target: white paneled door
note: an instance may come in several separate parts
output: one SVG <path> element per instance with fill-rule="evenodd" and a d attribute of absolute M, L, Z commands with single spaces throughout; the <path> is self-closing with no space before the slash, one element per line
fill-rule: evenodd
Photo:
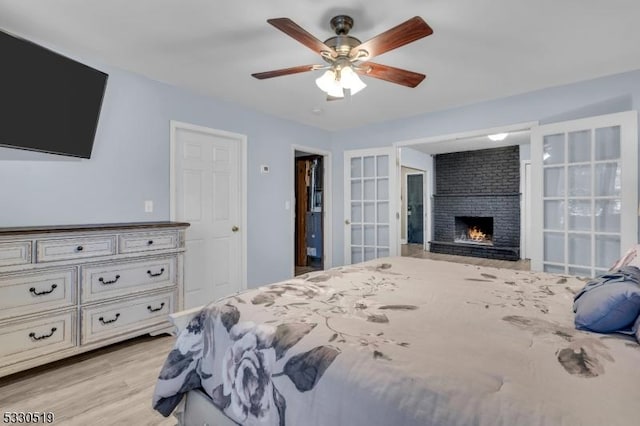
<path fill-rule="evenodd" d="M 638 242 L 638 150 L 637 111 L 626 112 L 540 126 L 532 129 L 532 269 L 583 276 L 594 276 L 605 272 L 623 252 Z"/>
<path fill-rule="evenodd" d="M 344 193 L 345 199 L 344 211 L 345 215 L 345 264 L 350 264 L 387 256 L 394 256 L 398 254 L 398 243 L 397 239 L 398 217 L 395 204 L 396 184 L 397 179 L 396 152 L 394 147 L 385 148 L 345 151 L 344 155 L 345 167 L 344 171 L 345 183 Z"/>
<path fill-rule="evenodd" d="M 242 154 L 247 140 L 244 136 L 183 123 L 171 122 L 172 165 L 172 216 L 174 220 L 187 222 L 192 225 L 186 230 L 185 283 L 184 305 L 185 309 L 202 305 L 245 288 L 243 269 L 244 265 L 243 184 Z"/>

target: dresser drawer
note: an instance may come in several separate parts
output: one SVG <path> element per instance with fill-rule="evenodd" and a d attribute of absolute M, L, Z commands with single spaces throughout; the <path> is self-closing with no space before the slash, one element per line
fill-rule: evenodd
<path fill-rule="evenodd" d="M 124 261 L 91 265 L 82 267 L 82 303 L 101 300 L 105 298 L 129 295 L 133 292 L 149 290 L 176 285 L 176 255 L 169 257 L 155 258 L 133 261 Z"/>
<path fill-rule="evenodd" d="M 120 253 L 127 253 L 142 252 L 166 249 L 174 249 L 178 247 L 178 232 L 152 232 L 125 234 L 119 236 L 119 247 Z"/>
<path fill-rule="evenodd" d="M 4 326 L 0 328 L 0 365 L 4 366 L 48 354 L 75 346 L 75 310 L 65 313 L 39 319 L 17 322 Z"/>
<path fill-rule="evenodd" d="M 43 271 L 9 274 L 0 276 L 0 319 L 15 316 L 29 314 L 52 309 L 76 305 L 76 267 L 69 267 Z"/>
<path fill-rule="evenodd" d="M 31 241 L 14 241 L 12 242 L 8 242 L 0 243 L 0 266 L 18 265 L 31 263 L 31 259 L 32 245 Z"/>
<path fill-rule="evenodd" d="M 96 306 L 82 308 L 82 345 L 117 335 L 131 332 L 165 322 L 169 325 L 168 315 L 174 311 L 175 291 L 151 295 L 145 295 L 137 298 Z"/>
<path fill-rule="evenodd" d="M 39 240 L 36 242 L 37 252 L 37 262 L 46 262 L 63 260 L 78 259 L 115 254 L 116 244 L 115 236 L 107 236 L 105 237 L 90 237 L 67 239 L 61 239 Z"/>

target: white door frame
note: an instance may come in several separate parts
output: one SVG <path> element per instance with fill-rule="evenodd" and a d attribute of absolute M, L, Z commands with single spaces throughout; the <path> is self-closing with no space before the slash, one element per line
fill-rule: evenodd
<path fill-rule="evenodd" d="M 520 258 L 523 259 L 530 258 L 531 254 L 529 252 L 529 244 L 531 228 L 527 225 L 527 221 L 530 221 L 531 217 L 530 208 L 531 210 L 531 200 L 530 185 L 531 160 L 521 160 L 520 165 L 520 191 L 521 195 L 520 204 L 520 219 L 521 225 L 520 236 Z M 529 175 L 527 180 L 527 167 L 529 170 Z"/>
<path fill-rule="evenodd" d="M 299 151 L 323 157 L 323 192 L 322 196 L 323 208 L 323 267 L 325 270 L 333 267 L 332 250 L 332 185 L 331 181 L 332 171 L 332 163 L 331 152 L 317 148 L 294 144 L 291 147 L 290 176 L 294 177 L 294 183 L 290 184 L 291 190 L 291 200 L 296 200 L 295 187 L 295 175 L 296 171 L 295 166 L 295 152 Z M 291 214 L 291 239 L 290 243 L 291 277 L 295 277 L 295 215 L 296 211 L 295 204 L 288 203 Z"/>
<path fill-rule="evenodd" d="M 432 211 L 433 180 L 433 170 L 426 170 L 424 176 L 423 185 L 424 207 L 423 206 L 424 220 L 424 231 L 423 250 L 429 251 L 429 242 L 432 237 Z"/>
<path fill-rule="evenodd" d="M 426 200 L 426 171 L 422 170 L 420 171 L 410 172 L 405 175 L 404 182 L 404 190 L 402 195 L 402 199 L 405 200 L 405 204 L 400 206 L 405 206 L 407 211 L 407 216 L 405 219 L 405 229 L 400 230 L 406 235 L 405 243 L 408 243 L 408 204 L 407 200 L 408 188 L 408 177 L 411 175 L 421 175 L 423 182 L 423 189 L 422 193 L 423 199 L 423 246 L 426 241 L 427 232 L 426 223 L 426 207 L 427 209 Z"/>
<path fill-rule="evenodd" d="M 419 145 L 451 141 L 459 139 L 463 139 L 500 133 L 507 133 L 519 131 L 530 130 L 539 125 L 537 121 L 532 121 L 502 126 L 455 133 L 407 140 L 394 142 L 393 146 L 397 151 L 399 157 L 399 151 L 401 147 L 410 147 L 414 145 Z M 431 201 L 433 194 L 433 175 L 429 175 L 428 183 L 425 194 L 429 203 L 429 209 L 431 209 Z M 430 231 L 432 224 L 431 213 L 426 218 L 426 225 Z M 396 231 L 398 251 L 400 247 L 400 233 Z M 428 250 L 427 246 L 428 242 L 425 238 L 425 250 Z M 398 196 L 397 202 L 400 206 L 399 192 L 397 190 Z"/>
<path fill-rule="evenodd" d="M 173 120 L 170 123 L 170 220 L 175 222 L 176 218 L 177 201 L 175 176 L 176 160 L 175 156 L 177 139 L 176 135 L 178 130 L 182 129 L 206 133 L 213 135 L 237 140 L 239 149 L 238 166 L 240 171 L 239 176 L 241 192 L 240 198 L 241 230 L 245 230 L 241 234 L 241 256 L 240 263 L 241 271 L 240 275 L 241 279 L 241 289 L 247 289 L 247 237 L 248 233 L 247 224 L 247 136 L 240 134 Z"/>

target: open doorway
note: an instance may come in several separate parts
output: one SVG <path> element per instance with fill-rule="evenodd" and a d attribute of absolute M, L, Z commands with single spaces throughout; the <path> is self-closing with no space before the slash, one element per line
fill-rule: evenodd
<path fill-rule="evenodd" d="M 426 212 L 425 179 L 426 172 L 423 170 L 402 166 L 401 171 L 401 253 L 410 253 L 414 254 L 424 251 L 427 231 L 425 227 Z"/>
<path fill-rule="evenodd" d="M 325 243 L 324 239 L 325 183 L 325 173 L 324 156 L 295 150 L 295 228 L 294 232 L 295 256 L 295 276 L 314 271 L 324 269 L 324 247 Z"/>
<path fill-rule="evenodd" d="M 475 256 L 487 265 L 489 261 L 512 263 L 517 263 L 517 268 L 529 269 L 527 247 L 530 234 L 527 203 L 530 195 L 527 163 L 530 159 L 530 129 L 537 123 L 523 123 L 505 127 L 410 141 L 398 144 L 403 159 L 418 152 L 430 157 L 431 161 L 424 180 L 425 206 L 424 244 L 411 245 L 408 240 L 408 232 L 404 234 L 404 239 L 400 240 L 403 255 L 437 259 L 470 262 Z M 481 221 L 480 228 L 485 238 L 470 236 L 468 225 L 463 237 L 459 227 L 469 218 Z M 483 231 L 485 219 L 492 218 Z M 404 203 L 409 204 L 406 193 Z M 403 160 L 402 166 L 409 165 Z"/>
<path fill-rule="evenodd" d="M 428 247 L 425 243 L 429 241 L 431 236 L 430 222 L 431 216 L 430 192 L 431 179 L 433 168 L 433 160 L 432 156 L 411 147 L 401 147 L 399 151 L 400 161 L 400 187 L 401 191 L 400 218 L 400 254 L 420 255 Z"/>
<path fill-rule="evenodd" d="M 406 220 L 407 224 L 407 243 L 424 245 L 424 198 L 423 185 L 424 173 L 419 173 L 408 173 L 406 176 L 406 191 L 407 216 Z"/>

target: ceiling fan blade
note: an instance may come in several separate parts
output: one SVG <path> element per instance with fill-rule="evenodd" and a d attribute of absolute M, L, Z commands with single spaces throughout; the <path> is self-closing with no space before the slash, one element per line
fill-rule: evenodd
<path fill-rule="evenodd" d="M 281 69 L 271 71 L 256 73 L 252 74 L 252 76 L 258 79 L 265 79 L 282 76 L 300 73 L 314 70 L 318 68 L 318 65 L 302 65 L 304 66 L 299 66 Z"/>
<path fill-rule="evenodd" d="M 422 74 L 385 65 L 369 62 L 364 63 L 360 69 L 356 69 L 356 73 L 363 75 L 384 80 L 390 82 L 413 88 L 420 84 L 424 80 L 426 76 Z"/>
<path fill-rule="evenodd" d="M 324 52 L 332 57 L 337 57 L 337 52 L 332 48 L 328 46 L 305 30 L 290 19 L 288 18 L 275 18 L 271 19 L 268 19 L 267 22 L 317 53 L 323 55 Z"/>
<path fill-rule="evenodd" d="M 419 16 L 415 16 L 401 24 L 388 30 L 361 44 L 352 48 L 350 55 L 351 58 L 357 57 L 362 50 L 368 53 L 361 60 L 366 60 L 405 45 L 422 38 L 430 35 L 434 32 L 425 21 Z"/>

